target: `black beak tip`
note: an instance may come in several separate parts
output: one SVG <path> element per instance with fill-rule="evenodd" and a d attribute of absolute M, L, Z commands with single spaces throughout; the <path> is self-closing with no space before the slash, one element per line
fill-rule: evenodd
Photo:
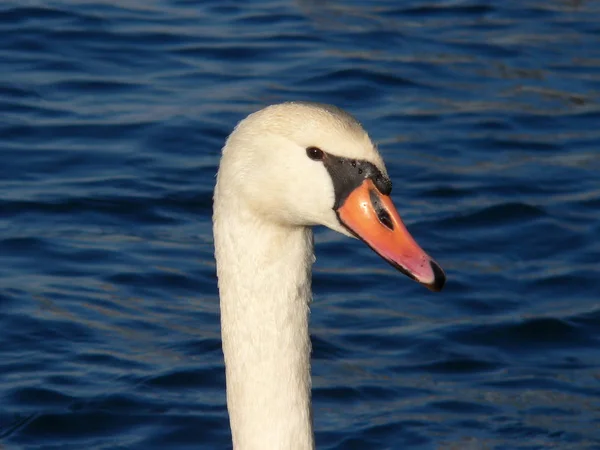
<path fill-rule="evenodd" d="M 444 272 L 441 268 L 435 261 L 431 261 L 430 263 L 432 270 L 434 274 L 434 280 L 432 284 L 428 285 L 429 289 L 434 292 L 438 292 L 441 291 L 445 284 L 446 280 L 446 276 Z"/>

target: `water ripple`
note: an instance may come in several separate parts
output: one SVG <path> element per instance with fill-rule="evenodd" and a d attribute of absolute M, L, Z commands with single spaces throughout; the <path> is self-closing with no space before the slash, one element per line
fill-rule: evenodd
<path fill-rule="evenodd" d="M 447 270 L 449 280 L 442 296 L 433 296 L 398 275 L 366 247 L 330 231 L 317 229 L 311 322 L 316 442 L 324 449 L 539 448 L 600 449 L 598 398 L 600 309 L 598 305 L 599 207 L 600 32 L 597 1 L 460 2 L 258 1 L 251 5 L 187 0 L 52 2 L 7 0 L 0 7 L 0 54 L 4 69 L 0 75 L 0 385 L 0 445 L 9 448 L 78 449 L 228 448 L 231 439 L 227 419 L 211 224 L 213 179 L 224 140 L 238 119 L 266 104 L 287 100 L 311 100 L 338 104 L 357 116 L 377 142 L 394 182 L 393 199 L 412 234 Z"/>

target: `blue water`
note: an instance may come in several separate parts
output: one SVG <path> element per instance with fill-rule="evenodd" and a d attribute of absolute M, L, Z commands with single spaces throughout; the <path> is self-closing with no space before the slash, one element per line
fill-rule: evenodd
<path fill-rule="evenodd" d="M 0 449 L 214 449 L 230 447 L 211 228 L 211 196 L 222 143 L 237 121 L 266 104 L 295 99 L 333 103 L 354 113 L 378 142 L 394 184 L 393 199 L 415 238 L 448 272 L 445 291 L 434 295 L 394 270 L 361 243 L 318 228 L 312 319 L 315 432 L 319 449 L 600 449 L 600 2 L 580 0 L 310 1 L 259 0 L 251 2 L 191 0 L 3 0 L 0 13 Z"/>

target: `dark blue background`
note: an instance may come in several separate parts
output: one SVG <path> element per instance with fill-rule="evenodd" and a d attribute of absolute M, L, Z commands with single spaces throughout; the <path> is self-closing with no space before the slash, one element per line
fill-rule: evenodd
<path fill-rule="evenodd" d="M 320 449 L 600 449 L 600 2 L 580 0 L 322 1 L 88 0 L 69 1 L 5 0 L 0 7 L 0 449 L 213 449 L 230 447 L 211 230 L 211 197 L 221 145 L 237 121 L 266 104 L 295 99 L 333 103 L 354 113 L 378 142 L 394 182 L 393 199 L 415 237 L 448 271 L 447 289 L 436 296 L 397 273 L 361 243 L 319 228 L 312 315 L 315 427 Z"/>

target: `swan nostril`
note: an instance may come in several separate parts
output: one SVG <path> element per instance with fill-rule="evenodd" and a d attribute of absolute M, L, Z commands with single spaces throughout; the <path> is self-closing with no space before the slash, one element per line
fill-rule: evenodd
<path fill-rule="evenodd" d="M 370 198 L 373 208 L 376 213 L 378 218 L 382 225 L 383 225 L 391 231 L 395 230 L 393 222 L 389 213 L 381 203 L 377 194 L 374 190 L 370 190 L 369 195 L 370 193 Z"/>
<path fill-rule="evenodd" d="M 390 230 L 393 231 L 394 227 L 393 223 L 389 214 L 386 210 L 383 209 L 377 212 L 378 216 L 378 218 L 383 225 Z"/>

